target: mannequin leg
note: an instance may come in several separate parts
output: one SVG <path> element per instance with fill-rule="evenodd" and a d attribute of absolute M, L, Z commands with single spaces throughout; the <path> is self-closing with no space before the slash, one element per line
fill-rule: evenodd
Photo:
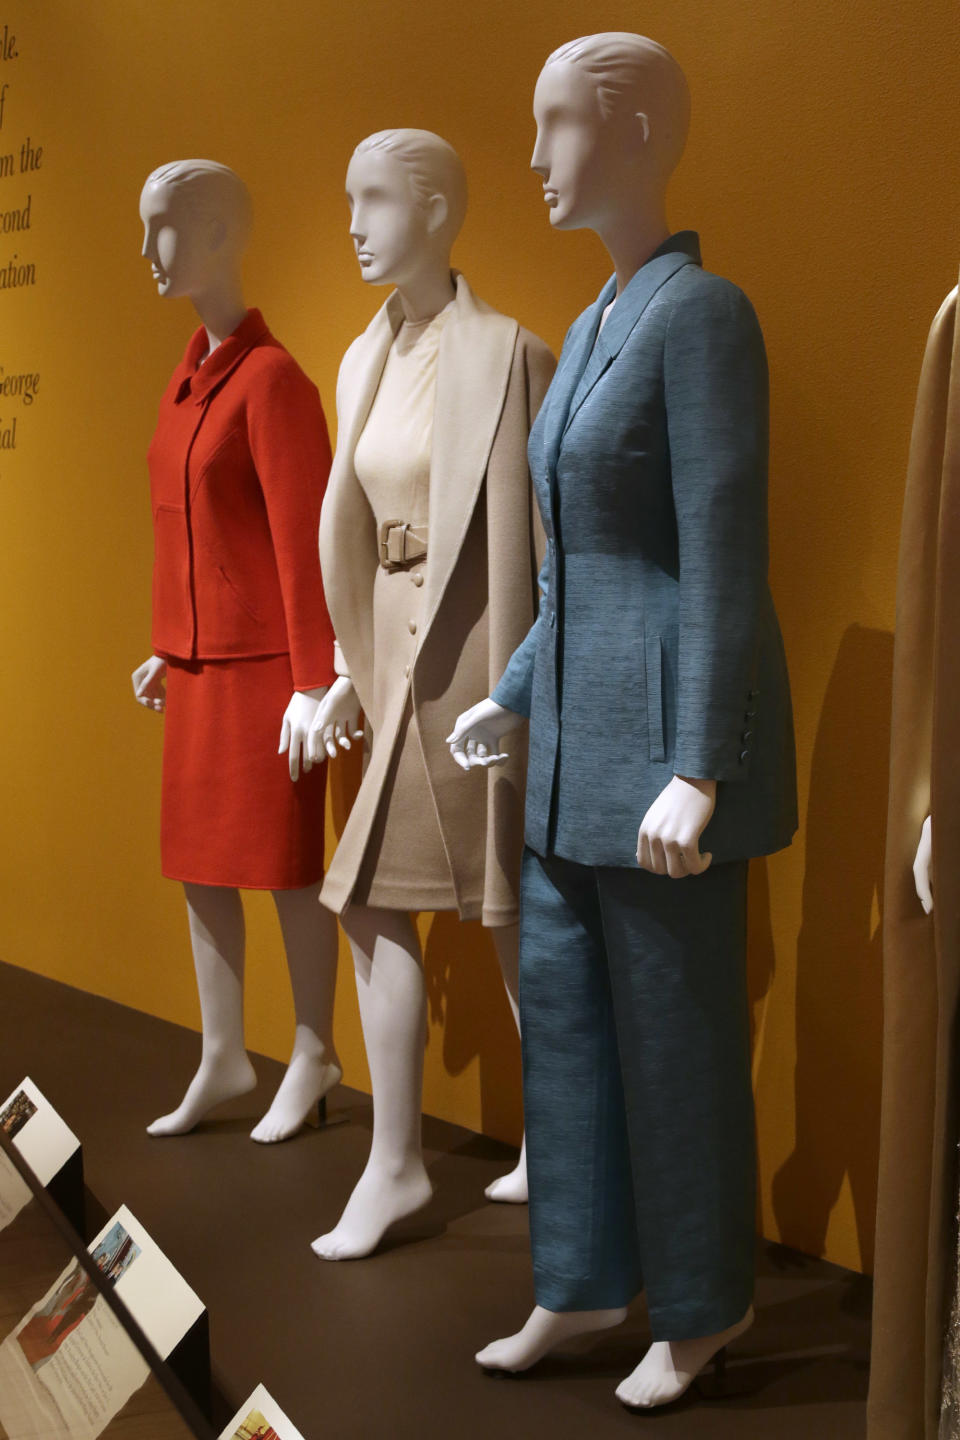
<path fill-rule="evenodd" d="M 152 1136 L 182 1135 L 194 1127 L 215 1105 L 253 1090 L 257 1079 L 244 1047 L 243 1020 L 243 986 L 245 931 L 242 905 L 237 889 L 194 884 L 184 884 L 201 1011 L 202 1031 L 202 1060 L 178 1109 L 153 1121 L 147 1128 Z"/>
<path fill-rule="evenodd" d="M 560 1344 L 576 1335 L 608 1329 L 623 1321 L 627 1303 L 642 1287 L 633 1213 L 633 1195 L 617 1047 L 596 883 L 592 869 L 563 862 L 545 862 L 528 850 L 523 861 L 522 957 L 524 1097 L 529 1132 L 531 1232 L 537 1304 L 521 1330 L 485 1347 L 475 1358 L 486 1369 L 525 1371 Z"/>
<path fill-rule="evenodd" d="M 632 1160 L 637 1234 L 642 1237 L 647 1305 L 655 1340 L 640 1363 L 617 1389 L 617 1397 L 627 1406 L 646 1409 L 676 1401 L 713 1356 L 752 1325 L 755 1172 L 753 1103 L 750 1079 L 748 1007 L 745 978 L 747 862 L 728 862 L 683 883 L 627 870 L 600 872 L 600 891 Z"/>
<path fill-rule="evenodd" d="M 519 925 L 491 927 L 491 931 L 512 1014 L 519 1032 L 520 1019 L 519 1004 Z M 490 1183 L 484 1191 L 489 1200 L 504 1203 L 528 1203 L 528 1188 L 526 1154 L 526 1137 L 524 1133 L 518 1162 L 513 1170 Z"/>
<path fill-rule="evenodd" d="M 281 927 L 294 1000 L 296 1027 L 294 1043 L 287 1070 L 268 1112 L 250 1134 L 254 1140 L 263 1143 L 278 1142 L 296 1134 L 320 1100 L 342 1079 L 342 1072 L 334 1046 L 332 1030 L 338 942 L 336 917 L 319 902 L 319 884 L 299 889 L 272 892 Z"/>
<path fill-rule="evenodd" d="M 359 1258 L 373 1252 L 390 1225 L 420 1209 L 432 1197 L 432 1186 L 423 1163 L 421 1137 L 421 1102 L 426 1023 L 426 995 L 419 939 L 408 913 L 352 905 L 342 918 L 354 958 L 361 1019 L 373 1091 L 374 1125 L 369 1160 L 335 1229 L 314 1241 L 312 1248 L 323 1259 Z"/>

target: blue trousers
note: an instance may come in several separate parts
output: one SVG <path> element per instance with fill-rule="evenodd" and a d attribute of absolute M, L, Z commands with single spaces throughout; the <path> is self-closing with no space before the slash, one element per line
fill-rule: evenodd
<path fill-rule="evenodd" d="M 525 850 L 521 900 L 520 991 L 533 1262 L 537 1304 L 554 1311 L 621 1307 L 644 1288 L 654 1337 L 677 1340 L 715 1333 L 739 1320 L 752 1301 L 754 1276 L 755 1214 L 755 1150 L 745 966 L 747 860 L 711 866 L 703 875 L 676 881 L 640 870 L 586 866 Z"/>

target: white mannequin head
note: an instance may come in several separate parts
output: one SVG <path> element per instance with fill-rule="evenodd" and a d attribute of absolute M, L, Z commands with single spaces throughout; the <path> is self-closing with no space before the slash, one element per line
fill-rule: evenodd
<path fill-rule="evenodd" d="M 161 166 L 148 176 L 140 196 L 140 215 L 145 229 L 141 254 L 150 261 L 159 294 L 166 298 L 185 296 L 195 299 L 227 282 L 238 283 L 240 261 L 250 233 L 252 214 L 250 195 L 243 181 L 230 168 L 207 159 L 188 159 Z"/>
<path fill-rule="evenodd" d="M 392 284 L 401 289 L 423 272 L 440 267 L 449 270 L 450 251 L 464 220 L 467 200 L 466 176 L 460 158 L 450 145 L 432 132 L 415 129 L 392 129 L 371 134 L 356 147 L 348 167 L 345 187 L 350 208 L 350 229 L 364 281 L 369 284 Z"/>
<path fill-rule="evenodd" d="M 607 32 L 574 40 L 551 53 L 538 78 L 534 98 L 537 135 L 531 166 L 541 177 L 553 227 L 566 229 L 589 228 L 604 231 L 625 199 L 640 192 L 662 210 L 667 184 L 682 155 L 689 127 L 690 99 L 685 75 L 668 51 L 650 39 L 627 32 Z"/>

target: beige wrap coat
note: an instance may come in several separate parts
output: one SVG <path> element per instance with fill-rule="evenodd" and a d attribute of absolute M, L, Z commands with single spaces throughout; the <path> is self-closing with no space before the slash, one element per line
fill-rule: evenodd
<path fill-rule="evenodd" d="M 398 294 L 393 293 L 343 357 L 337 384 L 338 443 L 320 519 L 320 557 L 327 601 L 342 656 L 374 736 L 362 782 L 326 876 L 322 901 L 340 914 L 350 901 L 384 791 L 409 695 L 423 751 L 429 788 L 421 804 L 434 807 L 462 917 L 497 926 L 517 920 L 526 747 L 523 735 L 511 735 L 507 765 L 465 774 L 452 760 L 445 740 L 459 714 L 491 691 L 535 618 L 537 571 L 542 542 L 532 497 L 527 458 L 527 436 L 553 374 L 556 361 L 544 343 L 475 297 L 463 277 L 456 274 L 456 296 L 440 342 L 430 475 L 428 540 L 421 622 L 408 654 L 374 655 L 373 586 L 378 564 L 378 533 L 372 510 L 355 473 L 353 457 L 403 314 Z M 399 817 L 415 847 L 423 811 Z M 374 666 L 392 666 L 392 684 L 377 684 L 375 703 Z"/>
<path fill-rule="evenodd" d="M 955 289 L 933 321 L 922 369 L 913 429 L 902 525 L 894 661 L 891 767 L 884 905 L 884 1059 L 872 1370 L 868 1410 L 869 1440 L 934 1440 L 938 1432 L 942 1347 L 953 1272 L 952 1218 L 957 1202 L 958 997 L 960 982 L 960 340 Z M 934 915 L 926 917 L 915 892 L 912 867 L 924 817 L 932 814 Z"/>

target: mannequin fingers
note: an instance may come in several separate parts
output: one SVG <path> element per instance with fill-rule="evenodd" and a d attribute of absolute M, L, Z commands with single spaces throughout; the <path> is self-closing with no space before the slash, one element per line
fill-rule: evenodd
<path fill-rule="evenodd" d="M 685 879 L 689 873 L 696 873 L 689 866 L 688 854 L 678 841 L 671 841 L 664 844 L 663 848 L 668 877 L 675 879 Z"/>
<path fill-rule="evenodd" d="M 654 835 L 650 841 L 650 850 L 653 870 L 656 874 L 664 876 L 668 874 L 667 860 L 663 843 L 659 836 Z"/>
<path fill-rule="evenodd" d="M 641 829 L 638 836 L 637 856 L 638 864 L 643 868 L 649 871 L 653 871 L 653 865 L 650 850 L 649 838 L 646 832 Z"/>
<path fill-rule="evenodd" d="M 470 764 L 464 752 L 462 742 L 458 741 L 451 744 L 450 749 L 451 757 L 458 766 L 464 770 L 469 770 Z"/>
<path fill-rule="evenodd" d="M 704 873 L 710 866 L 713 858 L 711 853 L 701 853 L 697 847 L 685 852 L 687 863 L 688 874 L 697 875 Z"/>
<path fill-rule="evenodd" d="M 282 722 L 280 741 L 278 749 L 278 753 L 284 753 L 289 747 L 291 735 L 291 727 L 288 719 L 285 715 Z"/>

